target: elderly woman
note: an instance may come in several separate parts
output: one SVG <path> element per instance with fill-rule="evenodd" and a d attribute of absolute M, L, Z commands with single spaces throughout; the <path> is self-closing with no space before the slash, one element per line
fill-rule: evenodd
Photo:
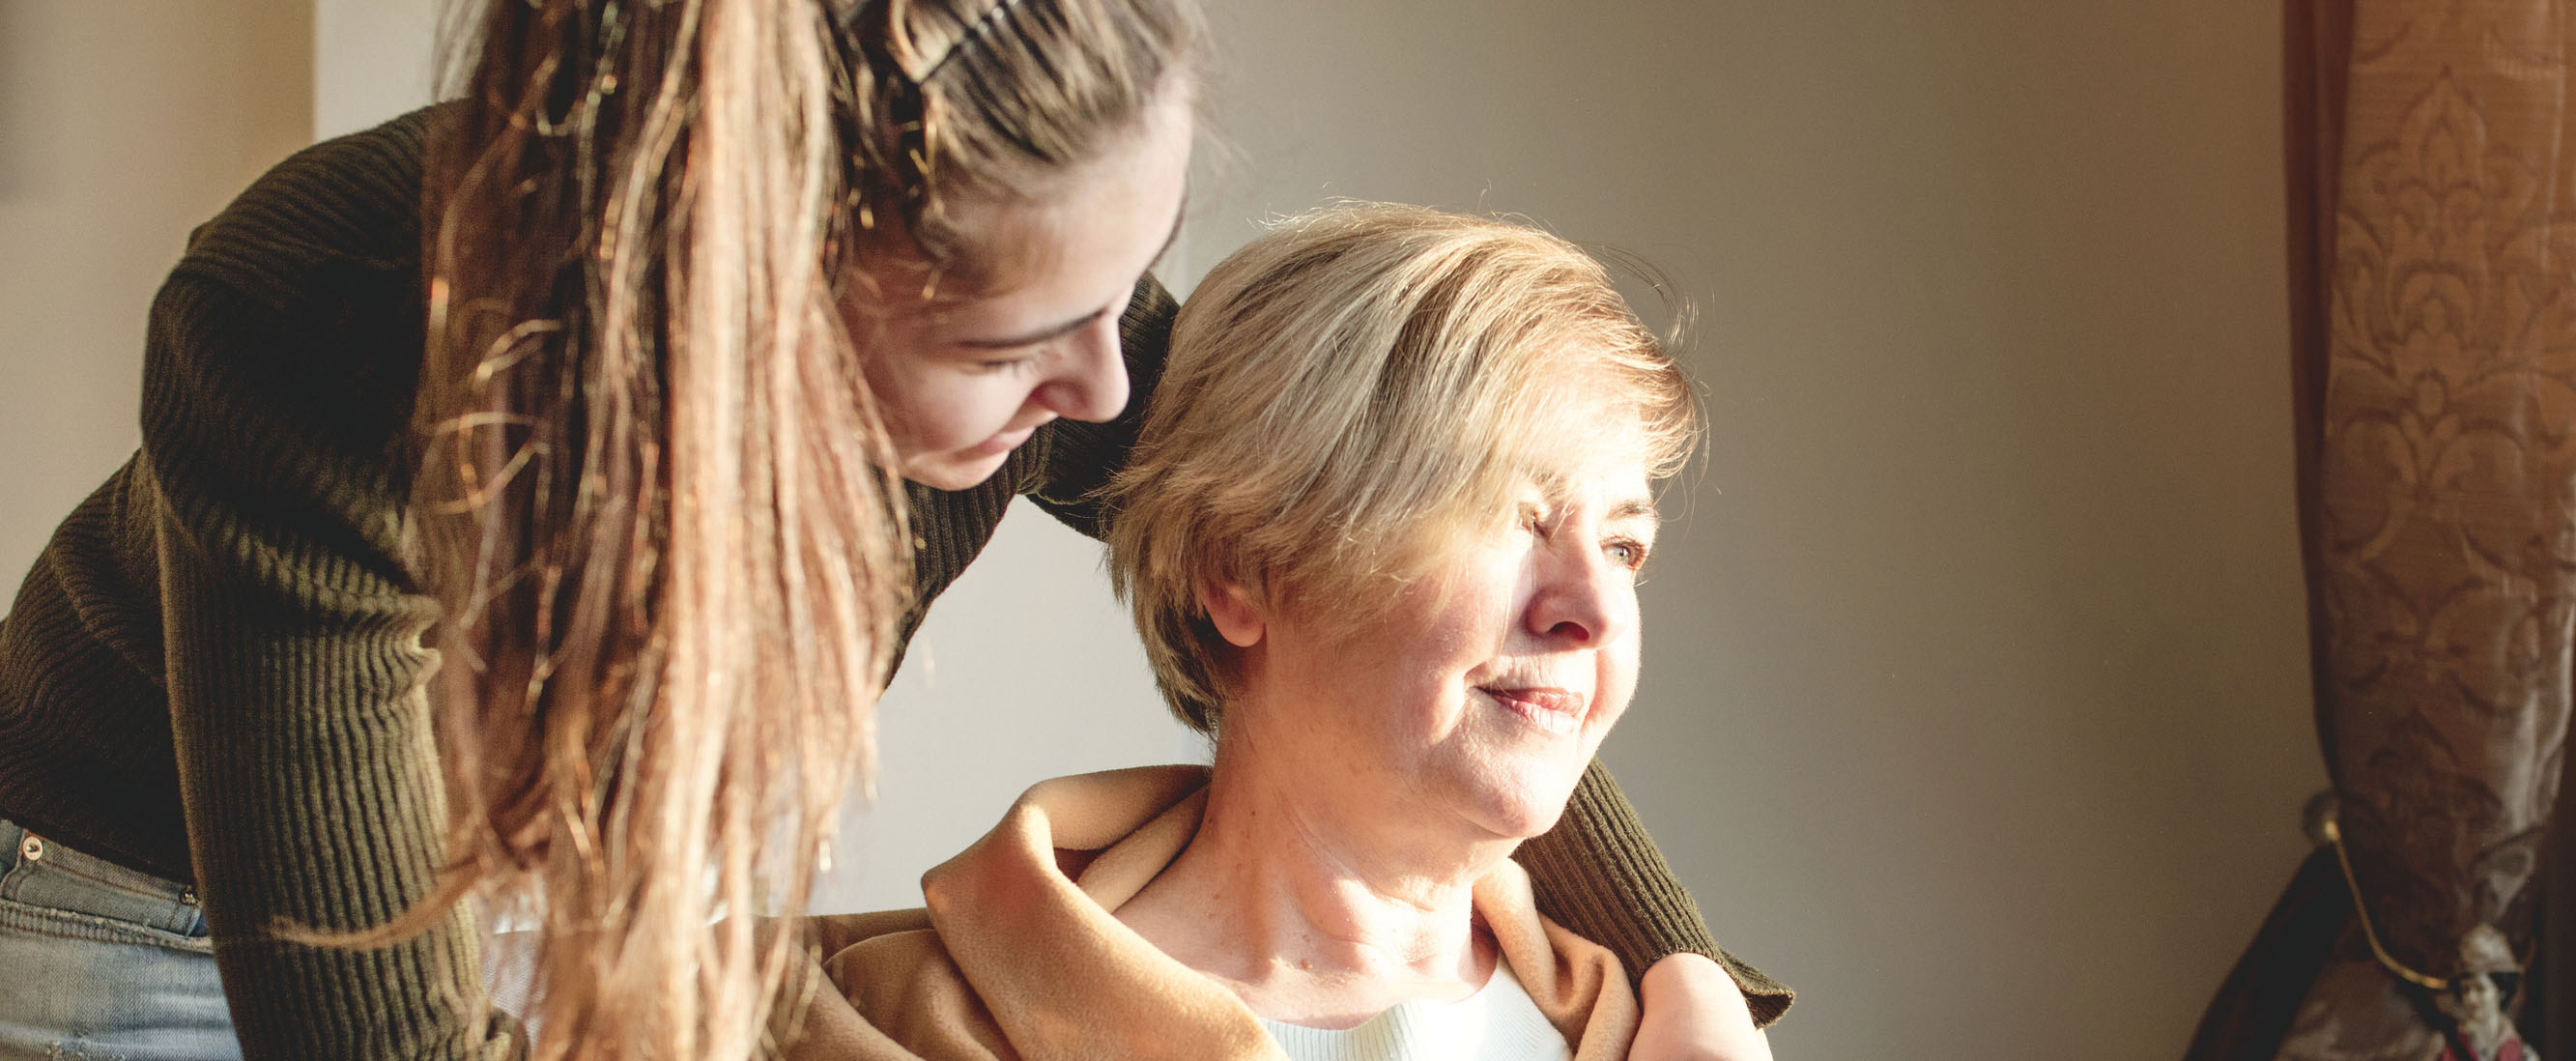
<path fill-rule="evenodd" d="M 1640 638 L 1636 580 L 1657 534 L 1653 484 L 1679 468 L 1699 426 L 1688 382 L 1590 259 L 1568 243 L 1523 226 L 1414 208 L 1373 206 L 1325 210 L 1280 227 L 1216 267 L 1179 315 L 1165 377 L 1131 468 L 1113 487 L 1112 577 L 1134 611 L 1162 690 L 1177 714 L 1215 739 L 1214 768 L 1152 768 L 1060 779 L 1033 788 L 982 841 L 924 878 L 928 910 L 826 920 L 819 952 L 839 991 L 806 1012 L 799 1056 L 975 1058 L 1613 1058 L 1652 1053 L 1657 1035 L 1708 1040 L 1708 1029 L 1647 1026 L 1616 958 L 1538 915 L 1513 849 L 1549 829 L 1636 685 Z M 1768 1054 L 1740 1008 L 1730 1015 L 1743 1057 Z"/>

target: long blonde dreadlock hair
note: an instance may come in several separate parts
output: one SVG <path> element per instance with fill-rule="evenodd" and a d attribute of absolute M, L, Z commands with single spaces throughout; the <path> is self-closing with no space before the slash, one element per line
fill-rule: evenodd
<path fill-rule="evenodd" d="M 1202 46 L 1193 0 L 489 0 L 455 62 L 464 98 L 441 113 L 433 136 L 425 229 L 430 325 L 419 390 L 411 517 L 417 574 L 444 607 L 437 695 L 452 821 L 440 889 L 410 914 L 355 941 L 384 941 L 424 930 L 467 895 L 527 896 L 536 924 L 537 1057 L 731 1059 L 759 1056 L 793 941 L 755 932 L 750 914 L 801 911 L 842 798 L 868 772 L 872 715 L 910 589 L 906 515 L 888 438 L 858 366 L 862 335 L 835 308 L 862 263 L 896 259 L 971 273 L 983 249 L 957 224 L 959 202 L 1043 200 L 1048 178 L 1109 148 Z"/>

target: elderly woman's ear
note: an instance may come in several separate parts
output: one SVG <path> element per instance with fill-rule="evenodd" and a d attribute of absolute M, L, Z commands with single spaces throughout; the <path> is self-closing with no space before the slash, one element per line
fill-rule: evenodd
<path fill-rule="evenodd" d="M 1266 624 L 1263 614 L 1240 584 L 1226 580 L 1202 580 L 1195 589 L 1198 602 L 1220 635 L 1237 648 L 1250 648 L 1262 641 Z"/>

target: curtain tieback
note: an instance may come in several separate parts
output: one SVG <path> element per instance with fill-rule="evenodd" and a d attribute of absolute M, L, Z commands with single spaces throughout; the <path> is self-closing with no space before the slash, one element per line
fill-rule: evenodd
<path fill-rule="evenodd" d="M 2314 824 L 2325 842 L 2332 845 L 2353 900 L 2355 912 L 2366 939 L 2376 959 L 2387 971 L 2401 979 L 2435 992 L 2447 991 L 2450 985 L 2448 980 L 2420 972 L 2402 963 L 2385 948 L 2375 931 L 2362 890 L 2354 873 L 2350 858 L 2342 838 L 2330 792 L 2320 820 Z"/>

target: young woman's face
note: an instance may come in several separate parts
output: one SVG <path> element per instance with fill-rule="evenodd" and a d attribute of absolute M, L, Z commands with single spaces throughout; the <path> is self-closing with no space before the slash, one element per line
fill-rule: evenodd
<path fill-rule="evenodd" d="M 867 380 L 883 409 L 905 478 L 936 488 L 958 491 L 983 482 L 1042 424 L 1058 417 L 1105 422 L 1122 412 L 1130 390 L 1120 347 L 1119 321 L 1135 284 L 1176 236 L 1183 202 L 1193 126 L 1187 91 L 1166 86 L 1139 129 L 1105 156 L 1070 172 L 1051 201 L 1029 206 L 992 206 L 970 226 L 1016 242 L 1001 254 L 1018 265 L 990 291 L 955 301 L 896 303 L 863 345 Z M 886 291 L 886 298 L 902 300 L 909 293 Z"/>

